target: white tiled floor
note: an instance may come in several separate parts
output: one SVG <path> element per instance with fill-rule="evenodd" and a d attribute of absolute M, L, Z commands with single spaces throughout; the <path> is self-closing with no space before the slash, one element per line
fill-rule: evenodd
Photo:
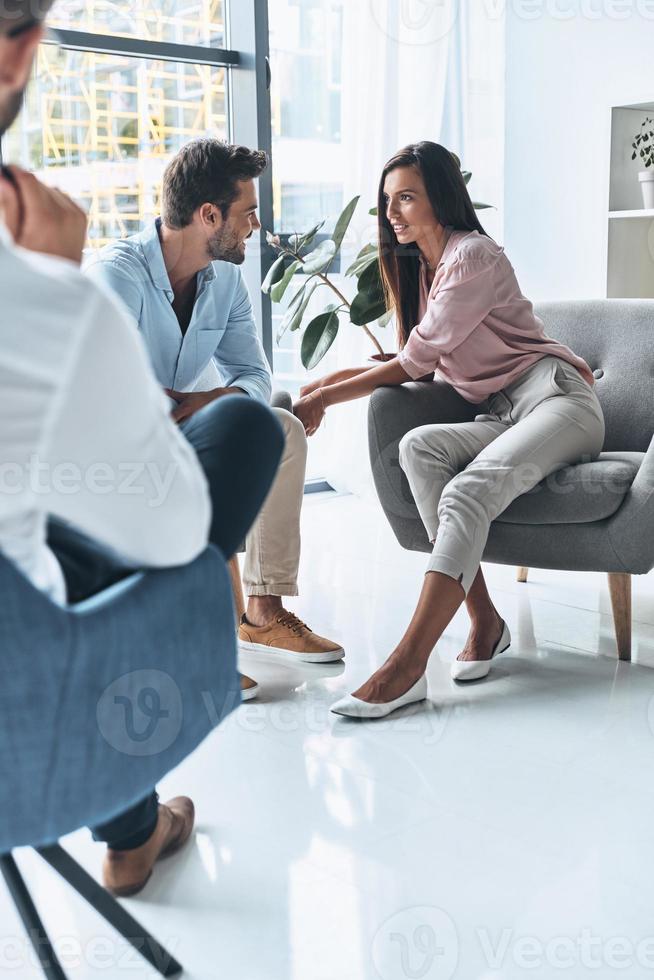
<path fill-rule="evenodd" d="M 634 663 L 617 664 L 605 577 L 533 570 L 528 585 L 515 583 L 515 568 L 485 566 L 496 605 L 511 627 L 514 643 L 484 682 L 456 690 L 447 671 L 468 633 L 465 611 L 460 611 L 437 648 L 429 669 L 431 701 L 382 722 L 361 724 L 329 714 L 330 703 L 369 675 L 404 629 L 419 588 L 426 557 L 400 551 L 374 499 L 314 497 L 306 499 L 301 598 L 292 604 L 316 629 L 342 639 L 347 649 L 347 666 L 293 668 L 250 656 L 242 665 L 263 683 L 260 701 L 243 706 L 159 787 L 164 796 L 187 791 L 199 811 L 197 834 L 185 851 L 160 867 L 142 895 L 126 904 L 180 958 L 192 980 L 516 980 L 524 978 L 654 977 L 654 576 L 634 579 Z M 29 851 L 18 854 L 71 978 L 156 976 Z M 0 890 L 0 975 L 27 980 L 40 974 L 28 959 L 19 921 L 5 893 Z M 102 851 L 82 830 L 65 843 L 91 872 L 98 874 Z"/>

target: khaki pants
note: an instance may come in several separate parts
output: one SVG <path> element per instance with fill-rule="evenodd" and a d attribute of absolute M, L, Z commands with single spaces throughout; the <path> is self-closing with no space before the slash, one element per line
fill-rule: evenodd
<path fill-rule="evenodd" d="M 489 397 L 490 414 L 478 415 L 473 422 L 422 426 L 408 432 L 400 442 L 400 464 L 406 474 L 419 512 L 434 547 L 427 571 L 439 571 L 459 581 L 467 594 L 477 573 L 492 522 L 514 500 L 561 467 L 598 457 L 604 441 L 604 419 L 597 396 L 573 365 L 550 354 L 535 363 L 507 387 Z"/>
<path fill-rule="evenodd" d="M 301 547 L 300 534 L 300 516 L 303 499 L 307 453 L 307 440 L 303 424 L 293 415 L 284 409 L 272 408 L 284 431 L 285 447 L 275 479 L 261 510 L 246 539 L 246 552 L 243 573 L 244 590 L 248 596 L 274 595 L 279 596 L 294 596 L 298 594 L 297 581 Z"/>

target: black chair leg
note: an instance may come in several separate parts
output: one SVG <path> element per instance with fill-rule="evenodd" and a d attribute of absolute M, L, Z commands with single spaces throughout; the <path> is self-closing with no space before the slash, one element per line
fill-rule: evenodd
<path fill-rule="evenodd" d="M 109 923 L 165 978 L 179 975 L 183 968 L 166 949 L 162 946 L 101 886 L 58 844 L 35 848 L 39 854 Z M 62 974 L 53 975 L 58 979 Z"/>
<path fill-rule="evenodd" d="M 11 853 L 0 855 L 0 868 L 6 884 L 22 920 L 23 924 L 36 953 L 40 964 L 47 980 L 66 980 L 66 976 L 55 954 L 48 936 L 44 928 L 39 915 L 14 859 Z"/>

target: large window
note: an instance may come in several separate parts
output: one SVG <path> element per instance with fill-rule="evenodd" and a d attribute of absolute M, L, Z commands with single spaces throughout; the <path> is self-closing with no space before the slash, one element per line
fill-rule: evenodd
<path fill-rule="evenodd" d="M 194 136 L 210 132 L 220 136 L 227 136 L 227 120 L 225 70 L 204 66 L 65 50 L 45 44 L 39 53 L 35 83 L 29 88 L 28 105 L 7 137 L 7 158 L 20 161 L 48 182 L 53 182 L 77 199 L 89 214 L 89 247 L 99 247 L 111 240 L 138 232 L 146 219 L 158 214 L 161 179 L 165 165 L 180 146 Z"/>
<path fill-rule="evenodd" d="M 306 230 L 326 216 L 337 217 L 343 205 L 343 149 L 341 144 L 342 84 L 343 0 L 269 0 L 270 32 L 272 136 L 275 232 L 283 234 Z M 287 334 L 278 345 L 275 341 L 284 306 L 274 305 L 273 310 L 273 365 L 277 384 L 295 395 L 307 377 L 300 360 L 297 334 Z M 291 288 L 287 293 L 287 299 L 294 295 Z"/>
<path fill-rule="evenodd" d="M 49 26 L 106 35 L 139 38 L 143 40 L 218 47 L 225 47 L 227 42 L 225 27 L 225 0 L 126 0 L 58 0 L 48 19 Z"/>
<path fill-rule="evenodd" d="M 174 153 L 193 136 L 210 134 L 226 138 L 229 134 L 229 74 L 226 66 L 172 60 L 170 44 L 195 45 L 203 61 L 206 57 L 206 46 L 225 43 L 224 0 L 198 0 L 184 4 L 178 0 L 124 0 L 110 4 L 96 0 L 63 0 L 55 5 L 49 25 L 66 30 L 63 41 L 81 39 L 73 48 L 46 42 L 41 46 L 25 108 L 5 139 L 5 154 L 72 195 L 89 212 L 89 247 L 95 248 L 138 231 L 145 221 L 158 213 L 162 172 Z M 120 52 L 121 37 L 143 42 L 143 54 L 162 52 L 161 59 Z M 101 53 L 105 37 L 113 34 L 111 47 L 116 53 Z M 95 34 L 78 35 L 79 28 Z"/>

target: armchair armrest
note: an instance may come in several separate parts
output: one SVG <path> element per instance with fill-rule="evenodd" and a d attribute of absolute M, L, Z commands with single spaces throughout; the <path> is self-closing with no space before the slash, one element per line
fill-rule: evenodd
<path fill-rule="evenodd" d="M 278 390 L 273 393 L 271 399 L 271 407 L 280 408 L 292 412 L 293 406 L 293 400 L 289 392 L 282 390 Z"/>
<path fill-rule="evenodd" d="M 627 572 L 634 574 L 645 574 L 654 567 L 654 437 L 653 437 L 633 483 L 621 506 L 616 513 L 608 522 L 608 536 L 614 550 Z"/>

